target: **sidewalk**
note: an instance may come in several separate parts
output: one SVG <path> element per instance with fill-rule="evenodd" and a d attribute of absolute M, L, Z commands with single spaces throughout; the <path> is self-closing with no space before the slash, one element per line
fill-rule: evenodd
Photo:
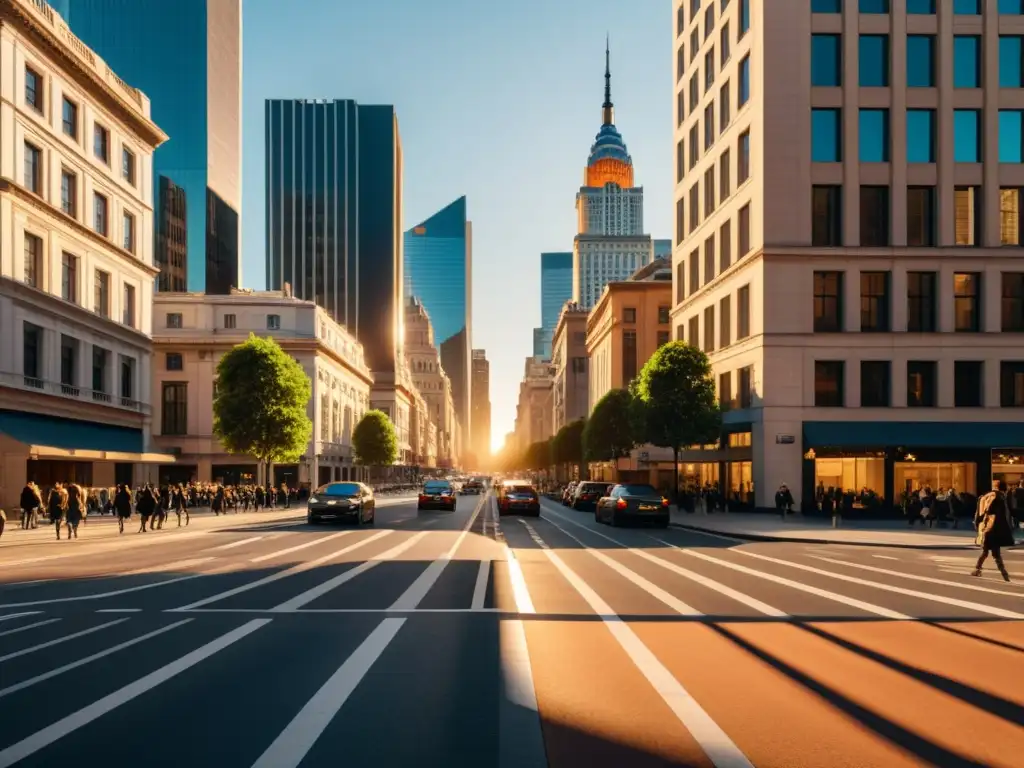
<path fill-rule="evenodd" d="M 753 541 L 772 541 L 890 547 L 903 548 L 962 549 L 974 546 L 975 532 L 971 529 L 909 528 L 906 522 L 901 520 L 879 521 L 844 520 L 839 528 L 832 528 L 831 519 L 792 515 L 784 522 L 779 516 L 761 513 L 685 513 L 673 507 L 671 521 L 674 527 Z"/>

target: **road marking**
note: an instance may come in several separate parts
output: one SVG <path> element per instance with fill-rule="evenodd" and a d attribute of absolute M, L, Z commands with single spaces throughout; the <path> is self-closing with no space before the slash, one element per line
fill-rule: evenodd
<path fill-rule="evenodd" d="M 266 537 L 261 535 L 210 548 L 210 549 L 204 551 L 215 551 L 232 549 L 238 547 L 257 541 L 261 540 Z"/>
<path fill-rule="evenodd" d="M 631 548 L 616 539 L 563 516 L 555 515 L 560 519 L 582 528 L 595 535 L 605 539 L 652 563 L 714 591 L 726 596 L 762 614 L 778 618 L 789 618 L 789 614 L 763 602 L 707 577 L 678 565 L 670 561 L 654 556 L 642 549 Z M 661 540 L 654 539 L 664 544 Z"/>
<path fill-rule="evenodd" d="M 296 768 L 300 763 L 402 627 L 406 619 L 389 618 L 383 620 L 304 706 L 253 765 L 253 768 Z"/>
<path fill-rule="evenodd" d="M 59 638 L 16 651 L 12 652 L 0 657 L 0 662 L 4 662 L 16 658 L 20 657 L 91 634 L 102 630 L 106 628 L 120 624 L 129 620 L 129 618 L 119 619 L 93 627 Z"/>
<path fill-rule="evenodd" d="M 173 584 L 201 577 L 208 574 L 196 573 L 147 584 L 125 588 L 108 592 L 88 595 L 22 602 L 0 605 L 0 609 L 14 607 L 24 607 L 96 600 L 127 594 Z"/>
<path fill-rule="evenodd" d="M 61 667 L 50 670 L 37 676 L 0 690 L 0 698 L 4 697 L 84 665 L 93 661 L 113 654 L 132 646 L 150 639 L 185 624 L 189 623 L 194 620 L 189 618 L 180 620 L 167 626 L 111 647 L 106 648 L 90 656 L 78 659 Z"/>
<path fill-rule="evenodd" d="M 330 553 L 314 560 L 300 563 L 290 568 L 269 575 L 257 580 L 211 596 L 182 607 L 178 610 L 188 610 L 219 601 L 251 590 L 293 575 L 313 569 L 331 560 L 392 532 L 393 531 L 383 531 L 350 546 Z"/>
<path fill-rule="evenodd" d="M 73 732 L 183 672 L 241 639 L 270 622 L 270 619 L 255 619 L 186 654 L 181 657 L 83 708 L 57 721 L 0 752 L 0 768 L 7 768 L 35 753 Z"/>
<path fill-rule="evenodd" d="M 684 727 L 692 736 L 716 768 L 753 768 L 753 765 L 740 749 L 718 725 L 634 632 L 590 586 L 569 567 L 554 551 L 545 545 L 542 550 L 555 567 L 601 618 L 613 637 Z"/>
<path fill-rule="evenodd" d="M 1017 597 L 1024 597 L 1021 593 L 995 589 L 948 580 L 916 575 L 888 569 L 836 560 L 816 555 L 815 559 L 836 563 L 850 567 L 912 580 L 951 586 L 963 589 L 1001 595 Z"/>
<path fill-rule="evenodd" d="M 602 552 L 591 548 L 578 538 L 548 519 L 548 523 L 579 544 L 588 552 L 602 563 L 656 599 L 660 601 L 681 615 L 699 616 L 704 614 L 633 571 Z M 525 526 L 530 527 L 526 522 L 522 521 Z"/>
<path fill-rule="evenodd" d="M 139 608 L 109 608 L 105 609 L 99 609 L 95 612 L 100 613 L 135 613 L 142 612 L 143 609 Z"/>
<path fill-rule="evenodd" d="M 479 564 L 478 572 L 474 587 L 471 604 L 471 610 L 477 611 L 485 609 L 486 592 L 489 581 L 491 566 L 491 560 L 481 560 Z"/>
<path fill-rule="evenodd" d="M 507 564 L 515 602 L 518 614 L 534 614 L 535 610 L 520 564 L 513 551 L 506 542 L 505 547 Z"/>
<path fill-rule="evenodd" d="M 453 558 L 459 547 L 468 535 L 480 512 L 486 500 L 482 498 L 454 543 L 446 553 L 432 562 L 395 602 L 391 607 L 394 610 L 415 609 L 424 598 L 440 577 L 447 565 Z"/>
<path fill-rule="evenodd" d="M 81 549 L 74 547 L 75 551 L 65 552 L 58 554 L 41 556 L 6 562 L 0 560 L 0 567 L 4 568 L 74 557 L 83 557 L 103 554 L 130 546 L 134 548 L 162 543 L 171 543 L 206 535 L 214 531 L 198 531 L 186 533 L 175 533 L 171 536 L 165 537 L 161 536 L 141 539 L 133 538 L 128 539 L 120 538 L 114 538 L 109 541 L 101 540 L 83 540 Z M 85 548 L 94 546 L 98 548 Z"/>
<path fill-rule="evenodd" d="M 208 562 L 217 558 L 211 557 L 200 558 L 178 561 L 160 565 L 156 565 L 136 570 L 118 573 L 113 573 L 103 576 L 133 576 L 164 571 L 183 570 Z"/>
<path fill-rule="evenodd" d="M 28 611 L 0 616 L 0 622 L 32 615 L 37 615 L 41 613 L 40 611 Z"/>
<path fill-rule="evenodd" d="M 791 567 L 848 582 L 899 594 L 916 597 L 934 602 L 960 607 L 1009 619 L 1024 619 L 1024 613 L 1020 613 L 977 603 L 908 589 L 837 573 L 780 559 L 741 550 L 736 550 L 740 554 Z"/>
<path fill-rule="evenodd" d="M 1024 584 L 1017 582 L 1006 582 L 1000 577 L 988 576 L 984 574 L 980 576 L 973 576 L 973 569 L 955 569 L 950 567 L 948 568 L 938 568 L 940 572 L 961 576 L 971 576 L 974 580 L 981 581 L 988 581 L 1004 585 L 1008 587 L 1024 587 Z M 1024 597 L 1024 593 L 1014 592 L 1001 594 L 1011 594 L 1017 597 Z"/>
<path fill-rule="evenodd" d="M 333 539 L 351 534 L 353 531 L 342 531 L 325 537 L 319 538 L 294 546 L 251 559 L 250 562 L 256 563 L 261 562 L 323 543 Z"/>
<path fill-rule="evenodd" d="M 317 585 L 273 608 L 272 612 L 291 612 L 309 603 L 386 561 L 390 560 L 400 555 L 409 549 L 429 533 L 424 530 L 389 550 L 364 562 L 359 565 Z M 360 543 L 346 549 L 351 550 L 368 543 L 393 531 L 383 531 Z"/>
<path fill-rule="evenodd" d="M 498 768 L 537 768 L 547 765 L 544 743 L 528 646 L 523 621 L 517 619 L 499 621 L 499 652 L 504 698 L 511 706 L 499 707 L 499 743 Z"/>
<path fill-rule="evenodd" d="M 898 558 L 892 556 L 886 555 L 873 554 L 872 557 L 879 559 L 892 560 L 898 560 Z"/>
<path fill-rule="evenodd" d="M 5 631 L 0 633 L 0 637 L 8 636 L 36 628 L 59 622 L 62 619 L 55 618 L 17 627 L 17 628 Z"/>

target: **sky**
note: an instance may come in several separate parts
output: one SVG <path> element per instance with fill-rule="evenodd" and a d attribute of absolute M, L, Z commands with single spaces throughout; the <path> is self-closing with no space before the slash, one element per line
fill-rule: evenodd
<path fill-rule="evenodd" d="M 243 279 L 246 287 L 265 288 L 264 175 L 264 101 L 269 98 L 349 98 L 365 104 L 393 104 L 397 111 L 404 154 L 404 229 L 410 228 L 465 193 L 473 229 L 472 347 L 485 349 L 491 364 L 492 446 L 499 449 L 514 424 L 519 385 L 532 347 L 532 329 L 540 324 L 540 253 L 571 250 L 576 228 L 575 201 L 589 150 L 601 123 L 605 34 L 611 35 L 612 89 L 618 125 L 634 161 L 636 182 L 645 188 L 645 228 L 655 238 L 671 238 L 672 202 L 672 34 L 674 26 L 670 0 L 340 0 L 245 0 L 243 24 Z"/>

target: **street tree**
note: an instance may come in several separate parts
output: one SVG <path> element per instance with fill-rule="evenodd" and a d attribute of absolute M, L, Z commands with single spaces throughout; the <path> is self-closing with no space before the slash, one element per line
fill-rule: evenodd
<path fill-rule="evenodd" d="M 674 495 L 678 494 L 678 463 L 680 451 L 687 446 L 708 444 L 720 439 L 721 413 L 716 398 L 711 366 L 705 352 L 680 340 L 661 346 L 647 362 L 631 386 L 633 397 L 633 420 L 640 439 L 658 446 L 672 448 L 674 460 Z"/>
<path fill-rule="evenodd" d="M 398 439 L 394 425 L 388 415 L 380 410 L 368 410 L 353 429 L 352 440 L 353 451 L 357 463 L 364 466 L 377 467 L 393 465 L 398 456 Z"/>
<path fill-rule="evenodd" d="M 582 442 L 585 461 L 613 461 L 628 454 L 635 445 L 632 406 L 632 396 L 629 391 L 622 389 L 614 389 L 605 394 L 596 404 L 582 431 Z"/>
<path fill-rule="evenodd" d="M 312 424 L 306 410 L 312 393 L 311 381 L 297 360 L 286 353 L 274 339 L 251 336 L 226 353 L 217 364 L 216 394 L 213 403 L 214 424 L 213 431 L 229 453 L 253 456 L 268 469 L 271 462 L 296 462 L 306 449 L 312 434 Z"/>
<path fill-rule="evenodd" d="M 584 460 L 583 445 L 583 436 L 586 420 L 581 418 L 563 426 L 553 439 L 552 456 L 553 464 L 564 465 L 582 464 Z"/>

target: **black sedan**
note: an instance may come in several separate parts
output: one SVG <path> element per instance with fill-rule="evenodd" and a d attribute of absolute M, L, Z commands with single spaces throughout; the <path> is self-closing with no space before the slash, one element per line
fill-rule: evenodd
<path fill-rule="evenodd" d="M 573 509 L 578 510 L 589 508 L 596 508 L 601 497 L 606 495 L 610 487 L 607 482 L 580 482 L 574 490 L 570 505 Z"/>
<path fill-rule="evenodd" d="M 609 523 L 613 525 L 620 525 L 628 521 L 651 523 L 659 527 L 667 527 L 670 519 L 669 501 L 650 485 L 634 484 L 618 484 L 613 487 L 609 494 L 598 501 L 595 512 L 595 521 L 599 523 Z"/>
<path fill-rule="evenodd" d="M 429 509 L 449 510 L 454 511 L 456 507 L 456 492 L 451 482 L 444 480 L 432 480 L 426 482 L 418 497 L 417 511 Z"/>
<path fill-rule="evenodd" d="M 366 523 L 372 526 L 375 520 L 375 501 L 372 489 L 362 483 L 354 482 L 337 482 L 327 484 L 317 489 L 309 498 L 307 512 L 307 523 L 314 524 L 329 520 L 340 520 L 351 521 L 358 525 Z"/>
<path fill-rule="evenodd" d="M 538 493 L 533 485 L 523 481 L 506 481 L 498 490 L 498 501 L 499 515 L 521 513 L 536 517 L 540 516 L 540 501 Z"/>

